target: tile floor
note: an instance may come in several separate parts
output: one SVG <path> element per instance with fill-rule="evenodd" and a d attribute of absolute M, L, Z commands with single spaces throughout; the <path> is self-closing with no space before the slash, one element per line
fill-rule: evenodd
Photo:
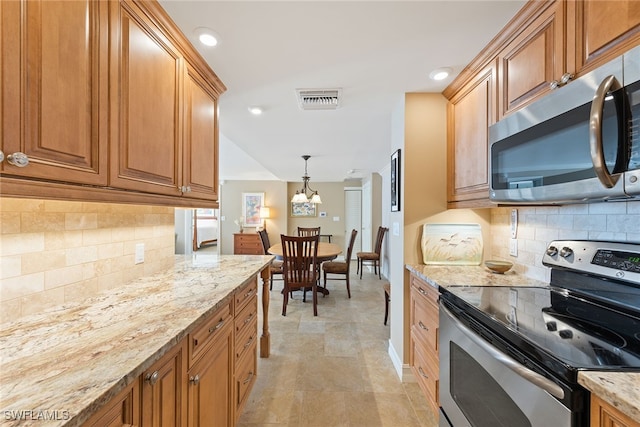
<path fill-rule="evenodd" d="M 306 304 L 302 302 L 301 293 L 295 293 L 287 309 L 287 317 L 282 317 L 282 281 L 275 280 L 269 310 L 271 340 L 271 356 L 258 361 L 258 378 L 238 423 L 239 427 L 260 426 L 403 426 L 437 427 L 437 423 L 429 409 L 417 383 L 401 383 L 388 354 L 389 325 L 383 325 L 384 312 L 383 281 L 371 273 L 365 273 L 362 280 L 356 278 L 354 261 L 351 282 L 352 299 L 347 299 L 345 281 L 329 281 L 327 286 L 331 293 L 325 297 L 319 296 L 318 316 L 314 317 L 309 293 Z"/>

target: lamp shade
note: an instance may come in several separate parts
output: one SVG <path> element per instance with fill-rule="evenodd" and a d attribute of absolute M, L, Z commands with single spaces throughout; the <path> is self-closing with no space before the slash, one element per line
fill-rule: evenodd
<path fill-rule="evenodd" d="M 260 213 L 259 211 L 260 218 L 265 219 L 270 218 L 270 208 L 268 207 L 260 207 Z"/>

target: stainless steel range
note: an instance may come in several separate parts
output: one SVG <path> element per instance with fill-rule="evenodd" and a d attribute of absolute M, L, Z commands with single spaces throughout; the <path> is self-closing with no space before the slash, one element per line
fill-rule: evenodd
<path fill-rule="evenodd" d="M 640 245 L 635 244 L 592 241 L 554 241 L 547 247 L 542 263 L 552 268 L 549 287 L 497 287 L 465 286 L 441 288 L 440 313 L 440 426 L 473 427 L 587 427 L 589 420 L 589 393 L 577 381 L 578 371 L 583 370 L 640 371 Z"/>

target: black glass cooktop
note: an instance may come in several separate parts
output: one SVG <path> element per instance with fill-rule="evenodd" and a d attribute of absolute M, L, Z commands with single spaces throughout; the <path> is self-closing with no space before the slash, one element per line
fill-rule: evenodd
<path fill-rule="evenodd" d="M 505 342 L 508 351 L 514 350 L 523 353 L 534 362 L 552 369 L 570 381 L 575 381 L 578 369 L 617 370 L 640 370 L 640 309 L 636 302 L 640 296 L 640 289 L 626 286 L 619 288 L 610 285 L 599 291 L 616 295 L 604 295 L 600 301 L 590 289 L 572 290 L 553 286 L 547 287 L 457 287 L 443 288 L 442 299 L 451 303 L 449 307 L 473 319 L 470 323 L 484 325 L 500 337 L 488 338 Z M 618 298 L 624 303 L 617 305 Z M 485 338 L 490 335 L 483 331 Z"/>

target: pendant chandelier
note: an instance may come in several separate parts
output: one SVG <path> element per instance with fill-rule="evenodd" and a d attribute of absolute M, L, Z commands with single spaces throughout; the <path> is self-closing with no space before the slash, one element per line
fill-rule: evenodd
<path fill-rule="evenodd" d="M 305 161 L 305 170 L 303 178 L 303 188 L 297 191 L 296 192 L 291 201 L 291 202 L 296 203 L 306 203 L 310 202 L 316 204 L 321 204 L 322 202 L 318 192 L 310 188 L 308 183 L 309 183 L 310 178 L 307 173 L 307 161 L 312 156 L 308 155 L 303 155 L 302 157 Z"/>

